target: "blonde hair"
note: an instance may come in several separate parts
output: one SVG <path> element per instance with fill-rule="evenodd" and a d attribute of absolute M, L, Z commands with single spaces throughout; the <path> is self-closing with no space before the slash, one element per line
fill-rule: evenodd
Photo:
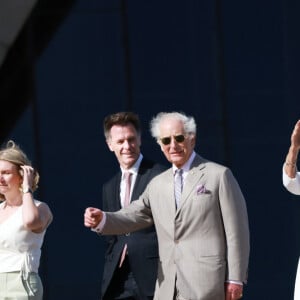
<path fill-rule="evenodd" d="M 0 152 L 0 160 L 8 161 L 8 162 L 12 163 L 17 166 L 19 170 L 21 170 L 20 166 L 25 165 L 33 166 L 32 165 L 30 161 L 27 157 L 26 155 L 21 149 L 13 140 L 9 140 L 6 145 L 6 146 L 1 149 Z M 38 172 L 36 171 L 35 170 L 33 182 L 32 191 L 34 191 L 38 188 L 39 176 Z M 0 194 L 0 199 L 4 199 L 4 195 Z"/>

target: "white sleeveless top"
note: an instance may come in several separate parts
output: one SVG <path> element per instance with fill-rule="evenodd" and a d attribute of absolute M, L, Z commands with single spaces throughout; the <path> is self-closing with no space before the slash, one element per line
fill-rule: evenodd
<path fill-rule="evenodd" d="M 41 233 L 35 233 L 24 228 L 22 218 L 22 205 L 6 220 L 0 224 L 0 273 L 12 272 L 17 271 L 22 271 L 23 274 L 27 274 L 30 272 L 38 272 L 41 253 L 41 248 L 46 230 Z M 36 206 L 40 205 L 40 201 L 35 200 Z M 4 204 L 5 203 L 0 203 L 0 209 Z"/>

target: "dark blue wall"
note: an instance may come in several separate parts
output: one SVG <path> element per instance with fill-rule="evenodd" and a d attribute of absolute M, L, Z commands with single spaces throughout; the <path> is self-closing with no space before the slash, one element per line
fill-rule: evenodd
<path fill-rule="evenodd" d="M 54 300 L 99 299 L 103 257 L 103 240 L 83 227 L 83 214 L 86 206 L 100 206 L 101 185 L 118 169 L 114 156 L 106 147 L 102 132 L 102 118 L 112 112 L 129 109 L 139 113 L 144 125 L 143 153 L 165 163 L 162 153 L 147 131 L 150 118 L 159 111 L 182 110 L 195 117 L 198 125 L 198 141 L 196 150 L 204 157 L 228 165 L 239 181 L 248 205 L 251 235 L 251 254 L 248 284 L 245 288 L 244 300 L 292 299 L 294 279 L 300 247 L 300 239 L 296 229 L 300 227 L 300 198 L 291 195 L 282 188 L 281 177 L 282 166 L 289 144 L 289 138 L 293 125 L 299 117 L 299 19 L 298 15 L 300 4 L 295 1 L 243 1 L 231 3 L 223 1 L 143 1 L 139 0 L 123 1 L 78 0 L 39 59 L 35 69 L 37 113 L 30 106 L 10 134 L 38 163 L 42 180 L 37 197 L 51 206 L 55 218 L 47 233 L 43 250 L 41 273 L 45 287 L 45 299 Z"/>

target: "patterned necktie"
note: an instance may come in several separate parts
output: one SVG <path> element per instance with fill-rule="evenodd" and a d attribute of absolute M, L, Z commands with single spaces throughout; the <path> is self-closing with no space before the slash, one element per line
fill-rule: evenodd
<path fill-rule="evenodd" d="M 125 182 L 125 190 L 124 203 L 124 207 L 128 206 L 130 203 L 130 198 L 131 180 L 131 175 L 133 175 L 129 172 L 125 172 L 124 174 Z M 127 244 L 125 244 L 121 255 L 119 266 L 119 268 L 121 267 L 125 259 L 125 258 L 127 251 Z"/>
<path fill-rule="evenodd" d="M 178 169 L 175 171 L 174 186 L 174 190 L 176 205 L 177 208 L 179 208 L 181 195 L 182 191 L 183 184 L 182 177 L 183 170 L 182 169 Z"/>

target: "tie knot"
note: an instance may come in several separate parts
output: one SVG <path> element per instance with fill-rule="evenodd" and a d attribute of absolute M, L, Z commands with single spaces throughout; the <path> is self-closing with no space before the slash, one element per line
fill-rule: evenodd
<path fill-rule="evenodd" d="M 124 176 L 125 180 L 128 180 L 131 176 L 131 172 L 127 171 L 125 173 L 124 171 Z"/>
<path fill-rule="evenodd" d="M 184 169 L 178 169 L 175 171 L 175 175 L 178 176 L 182 176 L 183 170 Z"/>

